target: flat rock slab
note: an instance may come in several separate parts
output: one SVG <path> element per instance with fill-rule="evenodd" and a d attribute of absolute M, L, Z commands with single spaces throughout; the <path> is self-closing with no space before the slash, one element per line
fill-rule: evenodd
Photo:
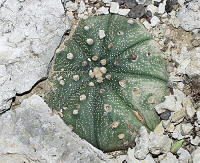
<path fill-rule="evenodd" d="M 56 49 L 60 43 L 63 35 L 69 26 L 69 22 L 65 14 L 61 1 L 57 0 L 0 0 L 0 69 L 0 77 L 4 77 L 3 81 L 0 78 L 0 113 L 5 111 L 5 110 L 9 109 L 12 99 L 16 93 L 21 94 L 25 92 L 30 90 L 33 86 L 36 83 L 47 75 L 47 69 Z"/>
<path fill-rule="evenodd" d="M 72 163 L 92 163 L 111 162 L 106 155 L 102 152 L 95 148 L 84 140 L 80 139 L 77 135 L 72 132 L 70 128 L 66 126 L 60 117 L 52 112 L 42 98 L 36 95 L 34 95 L 29 98 L 24 100 L 19 108 L 12 110 L 8 111 L 0 116 L 0 162 L 12 163 L 29 162 L 55 163 L 59 162 Z"/>

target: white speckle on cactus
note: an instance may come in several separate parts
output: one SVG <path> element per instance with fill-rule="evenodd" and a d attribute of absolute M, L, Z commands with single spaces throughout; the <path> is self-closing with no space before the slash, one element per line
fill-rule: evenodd
<path fill-rule="evenodd" d="M 84 30 L 87 31 L 89 30 L 89 26 L 84 26 Z"/>
<path fill-rule="evenodd" d="M 118 137 L 120 140 L 123 139 L 124 139 L 125 135 L 123 134 L 119 134 Z"/>
<path fill-rule="evenodd" d="M 125 80 L 121 80 L 120 82 L 119 80 L 119 85 L 124 88 L 126 88 L 126 81 Z"/>
<path fill-rule="evenodd" d="M 65 84 L 64 80 L 60 80 L 59 84 L 60 82 L 60 85 L 64 85 Z"/>
<path fill-rule="evenodd" d="M 78 114 L 78 110 L 73 110 L 73 114 L 76 115 Z"/>
<path fill-rule="evenodd" d="M 89 76 L 92 78 L 94 78 L 94 74 L 92 70 L 89 70 Z"/>
<path fill-rule="evenodd" d="M 112 110 L 112 109 L 111 105 L 108 104 L 104 104 L 104 110 L 107 112 L 111 112 Z"/>
<path fill-rule="evenodd" d="M 100 61 L 101 65 L 104 65 L 102 66 L 106 65 L 106 59 L 103 59 Z"/>
<path fill-rule="evenodd" d="M 117 121 L 112 123 L 112 128 L 117 128 L 119 126 L 119 122 Z"/>
<path fill-rule="evenodd" d="M 92 45 L 94 43 L 93 39 L 89 38 L 86 40 L 86 41 L 88 45 Z"/>
<path fill-rule="evenodd" d="M 108 71 L 107 70 L 105 67 L 100 67 L 100 71 L 104 74 Z"/>
<path fill-rule="evenodd" d="M 93 61 L 97 61 L 99 57 L 97 56 L 93 56 L 92 59 Z"/>
<path fill-rule="evenodd" d="M 84 94 L 80 96 L 80 101 L 82 101 L 86 100 L 86 95 Z"/>
<path fill-rule="evenodd" d="M 103 39 L 106 35 L 105 36 L 105 31 L 103 30 L 99 30 L 99 33 L 98 34 L 100 39 Z"/>
<path fill-rule="evenodd" d="M 89 86 L 92 87 L 94 86 L 94 83 L 93 82 L 89 82 Z"/>
<path fill-rule="evenodd" d="M 73 54 L 72 53 L 68 53 L 67 55 L 67 59 L 72 60 L 73 58 Z"/>
<path fill-rule="evenodd" d="M 79 79 L 79 75 L 74 75 L 73 78 L 73 80 L 78 81 Z"/>

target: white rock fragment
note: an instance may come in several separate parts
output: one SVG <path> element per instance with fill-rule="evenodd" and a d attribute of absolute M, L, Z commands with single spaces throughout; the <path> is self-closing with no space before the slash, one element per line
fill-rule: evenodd
<path fill-rule="evenodd" d="M 115 13 L 116 15 L 119 11 L 119 3 L 117 2 L 111 2 L 110 5 L 110 13 Z"/>
<path fill-rule="evenodd" d="M 159 158 L 160 163 L 178 163 L 178 161 L 176 157 L 176 155 L 175 157 L 172 153 L 168 152 L 167 154 L 160 155 Z"/>
<path fill-rule="evenodd" d="M 151 11 L 152 15 L 156 14 L 154 13 L 157 12 L 158 8 L 152 4 L 151 4 L 147 6 L 147 10 Z"/>
<path fill-rule="evenodd" d="M 94 85 L 93 81 L 92 83 L 91 81 L 89 84 L 90 87 L 93 87 Z"/>
<path fill-rule="evenodd" d="M 165 10 L 166 0 L 163 1 L 163 2 L 159 4 L 158 11 L 159 14 L 164 14 Z"/>
<path fill-rule="evenodd" d="M 65 8 L 69 11 L 76 11 L 78 8 L 78 4 L 76 3 L 71 2 L 73 1 L 69 1 L 65 4 Z"/>
<path fill-rule="evenodd" d="M 98 34 L 100 39 L 103 39 L 106 35 L 105 36 L 105 31 L 103 30 L 99 30 L 99 33 Z"/>
<path fill-rule="evenodd" d="M 176 106 L 176 100 L 174 96 L 172 95 L 168 96 L 165 96 L 165 101 L 164 102 L 159 104 L 155 106 L 155 108 L 158 114 L 160 114 L 166 110 L 164 109 L 167 109 L 171 111 L 177 111 L 178 110 Z"/>
<path fill-rule="evenodd" d="M 38 1 L 40 0 L 32 1 L 20 1 L 22 2 L 14 1 L 12 2 L 8 0 L 3 3 L 4 4 L 0 9 L 0 20 L 3 20 L 0 24 L 0 65 L 5 65 L 7 73 L 10 74 L 10 81 L 6 80 L 0 87 L 0 111 L 9 109 L 12 99 L 16 93 L 21 94 L 30 90 L 33 86 L 37 82 L 47 76 L 47 71 L 49 63 L 53 57 L 54 53 L 60 42 L 64 33 L 69 26 L 70 22 L 66 18 L 64 10 L 61 2 L 52 0 L 46 1 Z"/>
<path fill-rule="evenodd" d="M 180 125 L 176 125 L 174 130 L 172 134 L 172 136 L 175 140 L 176 139 L 180 140 L 184 138 L 184 136 L 182 136 L 181 131 L 181 125 L 179 124 Z"/>
<path fill-rule="evenodd" d="M 194 138 L 190 138 L 191 142 L 191 144 L 196 145 L 194 146 L 198 146 L 200 143 L 200 137 L 198 136 L 197 136 L 193 139 Z"/>
<path fill-rule="evenodd" d="M 185 116 L 185 108 L 181 108 L 181 109 L 173 113 L 171 118 L 171 122 L 178 122 L 182 121 Z"/>
<path fill-rule="evenodd" d="M 189 160 L 191 157 L 190 153 L 186 150 L 181 147 L 177 152 L 177 155 L 180 157 L 178 159 L 180 163 L 185 163 L 189 162 Z"/>
<path fill-rule="evenodd" d="M 65 84 L 64 80 L 60 80 L 59 84 L 60 82 L 60 85 L 64 86 L 63 85 Z"/>
<path fill-rule="evenodd" d="M 187 31 L 192 31 L 196 29 L 200 29 L 200 9 L 199 11 L 200 6 L 200 2 L 199 0 L 195 0 L 193 1 L 192 1 L 186 4 L 182 7 L 180 9 L 177 14 L 177 18 L 178 18 L 180 22 L 180 26 Z"/>
<path fill-rule="evenodd" d="M 151 22 L 151 26 L 154 27 L 160 22 L 160 20 L 157 16 L 153 16 L 150 21 Z"/>
<path fill-rule="evenodd" d="M 160 122 L 156 127 L 154 130 L 154 133 L 157 134 L 163 134 L 164 132 L 164 128 L 162 124 L 162 122 Z"/>
<path fill-rule="evenodd" d="M 152 28 L 150 23 L 146 20 L 143 22 L 143 26 L 144 25 L 147 30 L 148 28 L 148 30 Z"/>
<path fill-rule="evenodd" d="M 139 131 L 139 133 L 136 138 L 135 141 L 136 143 L 134 155 L 136 159 L 142 160 L 146 158 L 146 157 L 149 152 L 148 148 L 149 146 L 149 135 L 145 127 L 143 126 L 142 126 Z"/>
<path fill-rule="evenodd" d="M 81 14 L 85 12 L 86 8 L 85 4 L 83 0 L 81 0 L 80 3 L 79 9 L 78 10 L 78 14 Z"/>
<path fill-rule="evenodd" d="M 191 123 L 181 123 L 181 130 L 182 130 L 181 134 L 184 136 L 190 134 L 191 130 L 192 132 L 193 127 Z"/>
<path fill-rule="evenodd" d="M 106 65 L 106 59 L 103 59 L 100 61 L 101 65 Z"/>
<path fill-rule="evenodd" d="M 144 160 L 139 160 L 134 157 L 135 148 L 134 150 L 134 148 L 132 149 L 129 148 L 128 150 L 126 159 L 127 163 L 142 163 L 140 162 L 149 163 L 155 163 L 154 159 L 153 158 L 149 153 Z"/>
<path fill-rule="evenodd" d="M 172 144 L 173 143 L 171 139 L 166 135 L 158 134 L 154 134 L 156 133 L 151 132 L 149 138 L 150 141 L 149 148 L 150 153 L 157 155 L 162 154 L 160 153 L 165 153 L 169 152 Z"/>
<path fill-rule="evenodd" d="M 21 106 L 13 110 L 8 111 L 0 116 L 0 156 L 1 154 L 0 161 L 2 163 L 17 163 L 28 162 L 32 163 L 39 162 L 53 163 L 60 162 L 66 163 L 79 162 L 85 162 L 89 163 L 100 162 L 110 162 L 111 160 L 104 154 L 99 150 L 95 148 L 75 134 L 71 130 L 63 121 L 57 114 L 54 114 L 42 98 L 36 95 L 33 95 L 27 99 L 22 102 Z"/>
<path fill-rule="evenodd" d="M 108 12 L 109 8 L 103 6 L 101 7 L 97 10 L 97 14 L 102 15 L 104 15 L 109 14 L 109 10 Z"/>
<path fill-rule="evenodd" d="M 197 121 L 200 126 L 200 111 L 199 109 L 196 113 L 197 117 Z"/>
<path fill-rule="evenodd" d="M 191 156 L 192 160 L 192 163 L 199 163 L 200 157 L 200 147 L 196 147 L 198 148 L 196 150 L 192 152 Z"/>
<path fill-rule="evenodd" d="M 128 15 L 128 14 L 130 11 L 130 9 L 119 9 L 118 12 L 118 14 L 124 16 Z"/>

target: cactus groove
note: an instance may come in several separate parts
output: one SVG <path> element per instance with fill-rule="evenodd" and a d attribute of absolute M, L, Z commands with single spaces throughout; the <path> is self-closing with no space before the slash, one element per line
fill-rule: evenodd
<path fill-rule="evenodd" d="M 166 63 L 161 57 L 161 53 L 150 36 L 141 25 L 132 19 L 128 19 L 122 16 L 109 14 L 111 15 L 91 17 L 86 20 L 81 21 L 75 31 L 71 39 L 65 41 L 60 51 L 56 55 L 52 63 L 49 79 L 52 84 L 52 89 L 47 95 L 46 99 L 50 107 L 56 110 L 60 113 L 65 123 L 73 128 L 73 131 L 96 147 L 106 152 L 127 148 L 134 145 L 134 140 L 141 126 L 145 126 L 149 131 L 154 129 L 156 125 L 160 122 L 159 118 L 154 109 L 155 104 L 160 103 L 167 90 L 168 74 L 166 70 Z"/>

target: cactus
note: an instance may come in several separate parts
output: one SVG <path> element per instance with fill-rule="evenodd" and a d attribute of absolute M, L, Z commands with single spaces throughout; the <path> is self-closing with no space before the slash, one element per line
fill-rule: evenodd
<path fill-rule="evenodd" d="M 139 23 L 134 20 L 126 18 L 122 16 L 110 14 L 110 15 L 91 17 L 80 22 L 72 37 L 62 44 L 53 61 L 49 79 L 52 84 L 52 90 L 47 95 L 47 101 L 50 107 L 57 110 L 61 114 L 63 119 L 66 124 L 72 127 L 74 132 L 94 146 L 106 152 L 123 149 L 127 148 L 134 145 L 134 140 L 141 126 L 145 126 L 148 131 L 153 130 L 160 121 L 159 117 L 154 110 L 154 106 L 162 101 L 167 89 L 168 74 L 166 70 L 166 62 L 161 57 L 161 53 L 152 38 Z"/>

